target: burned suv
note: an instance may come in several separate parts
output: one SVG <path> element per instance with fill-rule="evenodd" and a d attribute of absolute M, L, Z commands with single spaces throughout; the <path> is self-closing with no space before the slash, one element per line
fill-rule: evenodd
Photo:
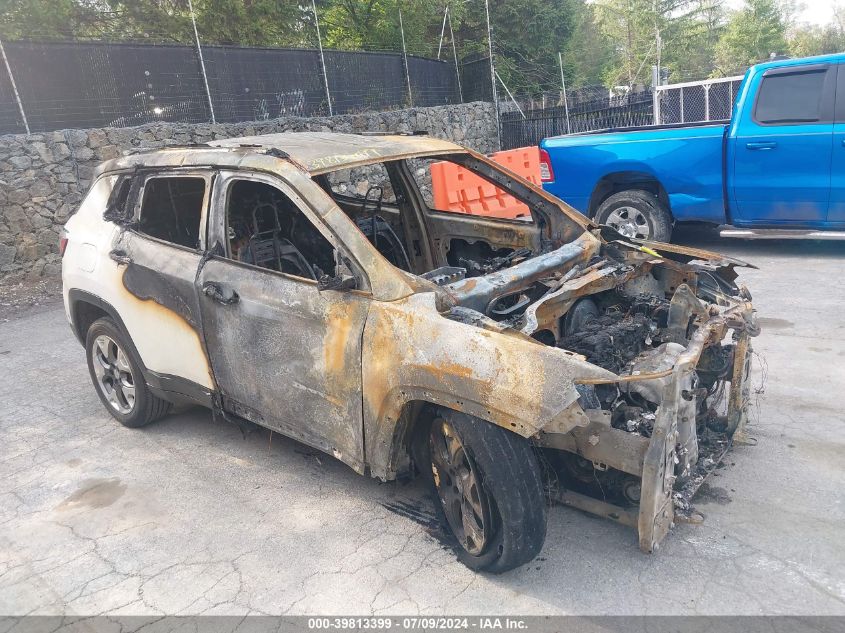
<path fill-rule="evenodd" d="M 363 135 L 300 133 L 239 138 L 128 155 L 102 164 L 80 209 L 66 225 L 63 271 L 65 307 L 74 332 L 85 348 L 91 379 L 107 411 L 125 426 L 140 427 L 170 412 L 173 403 L 198 403 L 211 409 L 216 419 L 269 428 L 333 455 L 359 473 L 387 480 L 415 472 L 428 479 L 437 508 L 455 538 L 458 558 L 474 569 L 502 572 L 533 559 L 545 539 L 548 498 L 638 529 L 640 548 L 652 553 L 675 521 L 696 518 L 688 500 L 743 426 L 748 406 L 749 337 L 758 333 L 748 291 L 735 285 L 735 267 L 747 264 L 708 252 L 664 244 L 637 242 L 593 223 L 541 189 L 481 155 L 454 144 L 420 135 Z M 433 208 L 431 163 L 445 163 L 481 179 L 484 199 L 511 197 L 524 207 L 524 217 L 511 219 Z"/>

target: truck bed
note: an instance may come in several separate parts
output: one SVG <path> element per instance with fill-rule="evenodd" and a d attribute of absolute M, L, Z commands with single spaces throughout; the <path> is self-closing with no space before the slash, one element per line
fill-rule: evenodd
<path fill-rule="evenodd" d="M 698 221 L 722 223 L 724 218 L 723 163 L 725 124 L 709 122 L 705 124 L 653 126 L 548 138 L 541 141 L 540 148 L 548 152 L 555 178 L 554 182 L 543 183 L 545 189 L 587 215 L 595 207 L 596 197 L 617 183 L 626 183 L 625 188 L 636 187 L 636 182 L 658 181 L 670 192 L 684 192 L 667 195 L 675 219 L 681 221 Z"/>

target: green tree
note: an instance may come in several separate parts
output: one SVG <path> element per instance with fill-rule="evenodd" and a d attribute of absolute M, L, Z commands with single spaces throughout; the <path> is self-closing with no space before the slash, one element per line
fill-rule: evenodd
<path fill-rule="evenodd" d="M 845 51 L 845 9 L 841 4 L 834 7 L 834 19 L 831 23 L 822 26 L 812 25 L 800 25 L 791 30 L 788 39 L 789 54 L 795 57 L 804 57 Z"/>
<path fill-rule="evenodd" d="M 749 66 L 769 58 L 773 54 L 780 54 L 787 51 L 786 29 L 787 17 L 783 5 L 775 0 L 745 0 L 745 6 L 731 16 L 716 48 L 716 73 L 725 76 L 742 72 Z"/>
<path fill-rule="evenodd" d="M 490 11 L 497 70 L 504 82 L 512 92 L 521 94 L 560 89 L 558 53 L 565 50 L 567 41 L 572 37 L 578 26 L 578 11 L 584 0 L 490 0 Z M 455 33 L 461 50 L 466 54 L 474 53 L 487 55 L 487 40 L 486 19 L 483 0 L 465 4 L 459 30 Z"/>
<path fill-rule="evenodd" d="M 407 47 L 410 53 L 432 55 L 436 52 L 445 8 L 448 3 L 457 46 L 461 56 L 486 56 L 488 52 L 488 39 L 484 0 L 466 2 L 443 0 L 324 0 L 318 7 L 328 46 L 341 47 L 401 50 L 398 13 L 401 7 Z M 489 0 L 497 72 L 513 93 L 530 93 L 559 88 L 558 52 L 563 51 L 577 27 L 578 13 L 584 5 L 584 0 Z"/>
<path fill-rule="evenodd" d="M 93 38 L 116 40 L 164 41 L 188 43 L 194 41 L 188 0 L 21 0 L 0 0 L 0 34 L 7 38 L 58 39 Z M 234 44 L 264 46 L 282 46 L 310 44 L 306 13 L 298 0 L 193 0 L 199 33 L 203 41 L 210 44 Z"/>
<path fill-rule="evenodd" d="M 399 14 L 401 9 L 407 49 L 409 53 L 430 54 L 439 37 L 441 22 L 445 5 L 441 0 L 324 0 L 318 3 L 319 18 L 325 33 L 325 44 L 331 47 L 356 49 L 401 50 L 401 40 Z"/>
<path fill-rule="evenodd" d="M 77 0 L 0 0 L 0 35 L 8 39 L 55 39 L 61 37 L 70 37 L 81 31 L 93 28 L 102 21 L 103 16 L 101 11 L 86 3 L 82 3 Z"/>
<path fill-rule="evenodd" d="M 713 3 L 696 0 L 598 0 L 595 5 L 597 20 L 600 29 L 615 45 L 614 61 L 609 65 L 605 74 L 605 80 L 608 86 L 645 84 L 650 82 L 651 66 L 658 63 L 671 69 L 690 70 L 680 67 L 689 65 L 685 56 L 689 54 L 692 35 L 702 30 L 702 16 L 707 14 Z"/>
<path fill-rule="evenodd" d="M 615 49 L 613 43 L 598 26 L 594 4 L 583 2 L 576 4 L 574 14 L 575 27 L 571 36 L 563 44 L 563 54 L 564 70 L 568 86 L 573 88 L 604 83 L 604 78 L 615 59 Z"/>
<path fill-rule="evenodd" d="M 726 17 L 723 0 L 696 0 L 693 11 L 693 19 L 687 22 L 683 31 L 672 43 L 672 50 L 667 52 L 664 64 L 670 68 L 672 81 L 700 80 L 708 76 L 714 71 L 716 47 L 725 27 Z"/>

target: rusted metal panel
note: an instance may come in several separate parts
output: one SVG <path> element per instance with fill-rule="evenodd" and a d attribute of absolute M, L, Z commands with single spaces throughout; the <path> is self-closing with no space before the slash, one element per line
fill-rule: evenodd
<path fill-rule="evenodd" d="M 224 305 L 202 294 L 200 301 L 207 343 L 215 378 L 226 409 L 230 412 L 318 447 L 347 463 L 360 472 L 364 470 L 363 437 L 361 405 L 361 337 L 371 299 L 360 294 L 317 290 L 316 282 L 260 270 L 225 260 L 215 259 L 206 263 L 200 274 L 199 287 L 210 282 L 235 291 L 239 297 L 236 303 Z"/>
<path fill-rule="evenodd" d="M 747 333 L 742 332 L 737 335 L 734 356 L 734 364 L 732 369 L 731 386 L 728 402 L 728 432 L 734 435 L 744 435 L 749 403 L 749 395 L 750 391 L 749 380 L 751 358 L 749 337 Z"/>
<path fill-rule="evenodd" d="M 568 432 L 552 433 L 548 427 L 538 435 L 537 441 L 539 445 L 574 453 L 597 464 L 608 466 L 639 477 L 642 473 L 645 453 L 649 444 L 648 439 L 611 427 L 609 420 L 605 423 L 591 422 L 587 427 L 577 427 Z"/>
<path fill-rule="evenodd" d="M 573 382 L 577 378 L 609 378 L 612 374 L 562 350 L 540 344 L 522 335 L 497 333 L 445 318 L 436 310 L 434 293 L 421 293 L 396 302 L 373 304 L 364 330 L 363 349 L 363 393 L 368 462 L 375 477 L 389 478 L 393 475 L 395 427 L 405 404 L 413 400 L 422 400 L 472 414 L 524 436 L 529 437 L 561 417 L 568 417 L 567 408 L 579 398 Z"/>

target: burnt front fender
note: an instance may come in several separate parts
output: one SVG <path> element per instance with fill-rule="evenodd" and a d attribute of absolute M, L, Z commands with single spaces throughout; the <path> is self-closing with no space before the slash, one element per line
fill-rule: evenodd
<path fill-rule="evenodd" d="M 394 302 L 373 302 L 365 328 L 362 349 L 365 440 L 367 461 L 372 475 L 382 479 L 393 479 L 403 446 L 397 446 L 401 414 L 407 402 L 422 401 L 440 405 L 475 416 L 528 438 L 551 424 L 560 433 L 589 422 L 578 414 L 579 407 L 572 407 L 579 395 L 574 386 L 574 379 L 587 377 L 604 378 L 613 375 L 584 361 L 580 356 L 540 344 L 521 334 L 497 332 L 447 318 L 436 311 L 434 293 L 422 293 Z"/>

